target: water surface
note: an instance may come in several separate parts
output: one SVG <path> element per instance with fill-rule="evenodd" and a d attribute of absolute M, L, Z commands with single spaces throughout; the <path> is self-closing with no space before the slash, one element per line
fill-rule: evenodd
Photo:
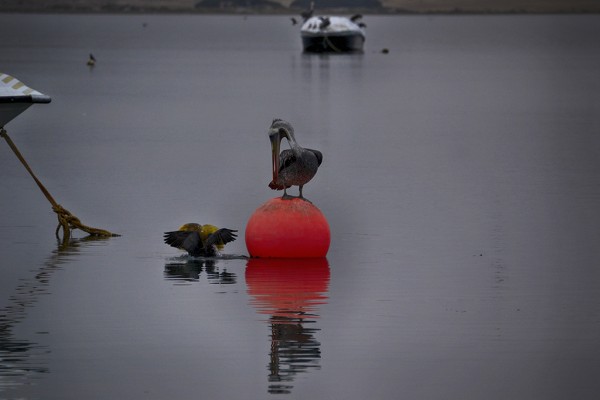
<path fill-rule="evenodd" d="M 503 16 L 367 17 L 368 36 L 364 55 L 303 56 L 298 33 L 285 16 L 36 15 L 0 14 L 0 69 L 52 97 L 52 104 L 35 106 L 6 126 L 13 140 L 58 202 L 91 225 L 123 234 L 108 240 L 86 240 L 80 232 L 67 247 L 54 238 L 56 220 L 48 203 L 7 146 L 0 143 L 0 381 L 0 398 L 54 399 L 163 398 L 346 398 L 595 399 L 600 368 L 600 229 L 600 97 L 600 26 L 597 16 Z M 323 151 L 323 167 L 303 192 L 328 216 L 333 240 L 326 260 L 263 262 L 235 257 L 218 260 L 192 260 L 162 243 L 162 233 L 188 222 L 210 223 L 240 230 L 240 238 L 226 247 L 228 254 L 245 255 L 244 227 L 253 210 L 276 194 L 268 189 L 270 157 L 266 131 L 273 118 L 285 118 L 295 126 L 299 144 Z M 91 51 L 99 62 L 92 70 L 84 64 Z"/>

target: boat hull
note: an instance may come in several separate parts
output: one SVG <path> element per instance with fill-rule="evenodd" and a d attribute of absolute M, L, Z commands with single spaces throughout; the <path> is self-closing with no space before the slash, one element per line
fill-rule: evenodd
<path fill-rule="evenodd" d="M 43 94 L 30 88 L 12 76 L 0 72 L 0 129 L 2 127 L 35 103 L 48 103 L 51 101 L 50 97 Z"/>
<path fill-rule="evenodd" d="M 354 32 L 350 32 L 346 33 L 334 33 L 312 34 L 302 34 L 303 51 L 309 53 L 332 53 L 355 52 L 362 52 L 365 39 L 362 34 Z"/>

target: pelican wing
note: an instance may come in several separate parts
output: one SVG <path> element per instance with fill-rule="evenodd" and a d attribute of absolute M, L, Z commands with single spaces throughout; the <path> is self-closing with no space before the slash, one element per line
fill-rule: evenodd
<path fill-rule="evenodd" d="M 280 173 L 286 169 L 290 168 L 296 161 L 296 157 L 291 149 L 286 149 L 280 153 L 279 170 Z M 281 190 L 291 187 L 290 185 L 284 185 L 279 182 L 271 181 L 268 186 L 274 190 Z"/>
<path fill-rule="evenodd" d="M 280 159 L 279 172 L 280 172 L 292 166 L 297 160 L 292 150 L 286 149 L 280 153 Z M 317 150 L 307 148 L 303 150 L 305 150 L 310 152 L 314 154 L 318 162 L 319 167 L 322 164 L 323 156 L 321 152 Z"/>
<path fill-rule="evenodd" d="M 165 243 L 173 247 L 186 250 L 193 256 L 198 254 L 202 248 L 202 244 L 199 233 L 196 231 L 173 231 L 169 232 L 165 232 L 164 237 Z"/>
<path fill-rule="evenodd" d="M 214 245 L 220 244 L 224 245 L 237 239 L 237 230 L 233 230 L 226 228 L 221 228 L 216 231 L 209 236 L 206 241 L 206 247 Z"/>
<path fill-rule="evenodd" d="M 317 150 L 311 149 L 305 149 L 311 152 L 316 156 L 318 163 L 319 167 L 321 165 L 323 158 L 323 156 L 321 152 Z"/>
<path fill-rule="evenodd" d="M 296 162 L 296 158 L 292 150 L 286 149 L 280 153 L 279 173 L 285 169 L 288 168 Z"/>
<path fill-rule="evenodd" d="M 272 189 L 275 190 L 284 190 L 282 189 L 287 188 L 292 187 L 289 185 L 285 186 L 282 184 L 276 183 L 278 182 L 271 181 L 268 186 Z"/>

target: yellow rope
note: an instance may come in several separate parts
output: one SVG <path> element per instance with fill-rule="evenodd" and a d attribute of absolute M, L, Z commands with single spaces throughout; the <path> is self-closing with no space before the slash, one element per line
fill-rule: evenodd
<path fill-rule="evenodd" d="M 112 233 L 106 230 L 90 227 L 81 223 L 81 221 L 67 210 L 57 203 L 50 193 L 36 176 L 10 137 L 4 128 L 0 128 L 0 136 L 4 138 L 17 157 L 21 162 L 32 177 L 42 192 L 51 204 L 53 210 L 57 215 L 59 224 L 56 229 L 55 233 L 58 239 L 61 226 L 63 229 L 63 242 L 69 241 L 71 230 L 79 229 L 93 236 L 106 237 L 120 236 L 120 235 Z"/>

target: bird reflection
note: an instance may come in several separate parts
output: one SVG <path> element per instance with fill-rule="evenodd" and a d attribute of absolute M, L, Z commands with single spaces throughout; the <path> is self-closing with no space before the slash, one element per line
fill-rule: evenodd
<path fill-rule="evenodd" d="M 27 317 L 28 310 L 34 306 L 44 295 L 49 294 L 49 285 L 52 274 L 56 271 L 62 269 L 62 265 L 68 262 L 78 253 L 85 242 L 108 240 L 105 238 L 88 236 L 82 239 L 71 238 L 68 242 L 57 241 L 57 247 L 47 259 L 39 270 L 35 271 L 33 276 L 20 280 L 18 285 L 8 299 L 7 305 L 0 309 L 0 393 L 9 394 L 10 389 L 30 384 L 32 380 L 38 378 L 40 374 L 48 373 L 49 369 L 40 355 L 46 354 L 50 351 L 47 346 L 18 338 L 12 330 Z M 48 332 L 37 332 L 39 334 Z"/>
<path fill-rule="evenodd" d="M 320 370 L 319 361 L 321 357 L 320 343 L 313 336 L 319 329 L 305 327 L 301 321 L 279 316 L 274 316 L 270 318 L 271 332 L 271 346 L 269 366 L 269 393 L 276 394 L 290 393 L 293 387 L 292 383 L 296 375 L 301 372 L 307 372 L 313 369 Z"/>
<path fill-rule="evenodd" d="M 247 262 L 246 279 L 249 294 L 252 298 L 251 303 L 260 314 L 269 315 L 270 334 L 271 344 L 268 368 L 269 394 L 286 394 L 291 392 L 296 374 L 320 369 L 319 361 L 321 357 L 321 344 L 314 336 L 321 330 L 316 327 L 319 306 L 326 303 L 330 274 L 327 259 L 251 259 Z"/>
<path fill-rule="evenodd" d="M 170 262 L 165 265 L 165 278 L 169 280 L 184 282 L 194 282 L 199 280 L 202 273 L 206 274 L 209 283 L 214 284 L 235 284 L 237 280 L 236 274 L 228 272 L 227 269 L 219 270 L 216 259 L 212 258 L 187 258 L 187 257 L 175 262 Z"/>

